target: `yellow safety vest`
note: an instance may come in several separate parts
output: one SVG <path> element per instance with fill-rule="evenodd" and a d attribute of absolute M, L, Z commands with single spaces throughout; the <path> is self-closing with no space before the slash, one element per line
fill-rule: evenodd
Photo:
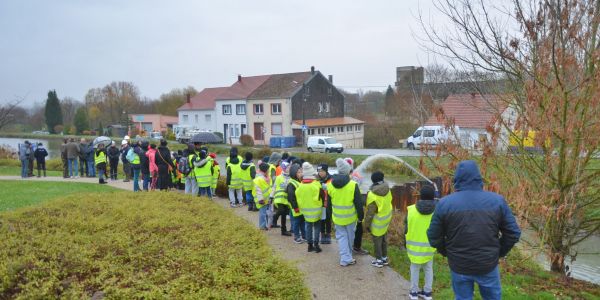
<path fill-rule="evenodd" d="M 194 167 L 194 172 L 196 180 L 198 187 L 210 187 L 212 183 L 212 176 L 211 171 L 212 165 L 212 161 L 213 160 L 208 157 L 207 156 L 207 161 L 205 165 L 201 167 Z M 200 159 L 199 157 L 196 159 Z"/>
<path fill-rule="evenodd" d="M 288 176 L 287 178 L 283 175 L 281 175 L 276 177 L 274 188 L 275 190 L 273 203 L 276 204 L 280 204 L 288 206 L 290 205 L 287 198 L 287 186 L 290 180 L 291 180 Z"/>
<path fill-rule="evenodd" d="M 253 186 L 252 193 L 256 206 L 259 209 L 264 206 L 268 204 L 268 200 L 271 190 L 271 185 L 268 184 L 266 180 L 263 176 L 256 176 L 254 180 L 253 179 L 254 184 Z M 265 204 L 260 204 L 259 202 L 260 200 L 264 200 Z"/>
<path fill-rule="evenodd" d="M 270 180 L 269 184 L 273 185 L 275 176 L 272 176 L 272 174 L 276 174 L 276 166 L 272 164 L 269 163 L 268 165 L 269 165 L 268 173 L 267 175 L 269 176 Z"/>
<path fill-rule="evenodd" d="M 255 167 L 254 163 L 251 163 L 249 167 L 246 169 L 241 171 L 240 177 L 242 181 L 243 186 L 243 190 L 247 191 L 251 191 L 253 186 L 253 180 L 251 176 L 251 168 Z"/>
<path fill-rule="evenodd" d="M 226 169 L 230 163 L 230 157 L 227 157 L 226 160 Z M 241 156 L 238 155 L 237 157 L 239 162 L 241 163 L 243 161 Z"/>
<path fill-rule="evenodd" d="M 96 166 L 100 164 L 101 163 L 107 163 L 107 159 L 106 155 L 104 151 L 100 151 L 99 155 L 97 151 L 95 154 L 95 164 Z"/>
<path fill-rule="evenodd" d="M 289 184 L 291 184 L 297 189 L 300 183 L 296 180 L 292 179 L 290 179 Z M 295 212 L 290 203 L 290 209 L 292 209 L 292 213 L 293 217 L 298 217 L 302 215 L 302 213 L 301 211 L 297 213 Z M 288 202 L 289 204 L 289 201 Z"/>
<path fill-rule="evenodd" d="M 304 216 L 306 222 L 315 222 L 321 220 L 323 202 L 320 197 L 321 183 L 315 180 L 310 183 L 301 183 L 296 189 L 295 193 L 298 204 L 300 210 Z"/>
<path fill-rule="evenodd" d="M 213 168 L 213 174 L 211 187 L 212 189 L 216 189 L 220 176 L 220 165 L 214 165 Z"/>
<path fill-rule="evenodd" d="M 372 221 L 370 229 L 373 236 L 382 236 L 386 234 L 390 223 L 392 219 L 392 196 L 390 191 L 384 196 L 377 195 L 370 191 L 367 196 L 367 207 L 370 203 L 375 202 L 378 210 Z"/>
<path fill-rule="evenodd" d="M 336 188 L 331 182 L 327 184 L 327 190 L 332 207 L 332 219 L 334 224 L 344 226 L 354 223 L 358 219 L 356 210 L 354 204 L 354 195 L 357 183 L 353 181 L 348 181 L 350 182 L 341 188 Z"/>
<path fill-rule="evenodd" d="M 194 155 L 198 156 L 194 153 L 188 155 L 188 162 L 190 169 L 190 173 L 186 176 L 184 177 L 190 177 L 195 178 L 194 170 L 195 168 L 193 164 L 193 157 Z"/>
<path fill-rule="evenodd" d="M 236 164 L 230 163 L 226 166 L 231 170 L 231 183 L 229 184 L 229 188 L 236 189 L 240 189 L 245 185 L 242 181 L 242 162 L 241 160 Z"/>
<path fill-rule="evenodd" d="M 427 231 L 430 225 L 431 219 L 433 214 L 423 215 L 418 212 L 415 205 L 411 205 L 407 207 L 408 213 L 407 217 L 408 231 L 406 235 L 406 245 L 408 257 L 412 263 L 419 264 L 427 263 L 428 261 L 432 260 L 435 252 L 435 248 L 431 247 L 427 235 Z"/>
<path fill-rule="evenodd" d="M 130 163 L 134 165 L 139 165 L 140 163 L 140 158 L 138 154 L 134 151 L 134 148 L 131 149 L 134 159 L 130 162 Z"/>

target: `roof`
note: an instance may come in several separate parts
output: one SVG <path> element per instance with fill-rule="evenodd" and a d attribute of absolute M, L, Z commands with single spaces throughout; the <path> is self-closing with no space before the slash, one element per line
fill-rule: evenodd
<path fill-rule="evenodd" d="M 247 99 L 250 94 L 252 93 L 260 86 L 272 76 L 270 75 L 261 75 L 258 76 L 241 77 L 225 91 L 216 98 L 220 100 Z"/>
<path fill-rule="evenodd" d="M 189 103 L 185 103 L 180 107 L 176 110 L 210 110 L 214 109 L 215 105 L 215 101 L 216 97 L 222 94 L 230 88 L 228 87 L 217 87 L 215 88 L 206 88 L 191 98 Z"/>
<path fill-rule="evenodd" d="M 441 108 L 446 116 L 454 119 L 455 125 L 466 128 L 476 128 L 485 129 L 495 116 L 499 108 L 502 112 L 506 106 L 497 95 L 465 94 L 452 94 L 441 104 Z M 424 125 L 444 125 L 444 122 L 437 119 L 436 115 L 432 115 Z"/>
<path fill-rule="evenodd" d="M 339 117 L 338 118 L 334 118 L 312 119 L 307 119 L 305 124 L 309 127 L 318 127 L 335 126 L 355 124 L 362 124 L 365 122 L 351 117 Z M 302 125 L 302 120 L 294 120 L 293 122 L 298 125 Z"/>
<path fill-rule="evenodd" d="M 277 99 L 291 98 L 302 86 L 302 84 L 309 80 L 314 75 L 310 72 L 299 72 L 295 73 L 275 74 L 269 76 L 269 78 L 260 86 L 249 95 L 248 99 L 258 99 L 279 98 Z"/>

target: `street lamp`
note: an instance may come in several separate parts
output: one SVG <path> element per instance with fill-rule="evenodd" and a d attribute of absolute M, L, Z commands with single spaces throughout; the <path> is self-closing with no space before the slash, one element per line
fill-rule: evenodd
<path fill-rule="evenodd" d="M 311 96 L 310 95 L 309 91 L 305 83 L 303 83 L 303 95 L 302 114 L 302 146 L 306 145 L 306 131 L 307 131 L 305 115 L 305 108 L 307 100 L 307 98 Z"/>

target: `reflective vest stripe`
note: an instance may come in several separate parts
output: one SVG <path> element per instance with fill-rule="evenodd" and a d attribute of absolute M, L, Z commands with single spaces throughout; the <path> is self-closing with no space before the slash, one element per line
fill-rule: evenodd
<path fill-rule="evenodd" d="M 381 217 L 376 215 L 374 218 L 378 220 L 383 221 L 391 217 L 392 215 L 391 211 L 390 213 L 386 214 L 388 215 L 382 216 Z"/>
<path fill-rule="evenodd" d="M 407 253 L 408 253 L 413 256 L 425 257 L 430 256 L 432 256 L 436 253 L 434 252 L 419 252 L 411 250 L 407 248 Z"/>
<path fill-rule="evenodd" d="M 282 204 L 288 206 L 289 206 L 287 191 L 287 185 L 290 179 L 284 175 L 281 175 L 276 178 L 274 186 L 275 191 L 274 196 L 274 203 L 277 204 Z"/>
<path fill-rule="evenodd" d="M 370 229 L 373 236 L 382 236 L 386 234 L 388 230 L 389 225 L 392 219 L 393 215 L 392 199 L 391 192 L 389 192 L 384 196 L 380 196 L 370 191 L 367 196 L 367 206 L 372 205 L 370 204 L 375 203 L 377 207 L 377 212 L 374 217 L 372 221 Z"/>
<path fill-rule="evenodd" d="M 427 242 L 420 242 L 410 241 L 406 241 L 406 244 L 422 247 L 431 247 L 431 245 Z"/>
<path fill-rule="evenodd" d="M 354 203 L 354 194 L 357 186 L 356 182 L 351 181 L 341 188 L 336 188 L 331 182 L 327 184 L 328 195 L 332 206 L 332 219 L 334 224 L 344 226 L 351 224 L 357 221 L 357 215 Z"/>
<path fill-rule="evenodd" d="M 339 209 L 350 209 L 354 208 L 354 205 L 345 206 L 337 205 L 333 205 L 332 208 Z"/>
<path fill-rule="evenodd" d="M 338 218 L 350 218 L 357 215 L 355 214 L 357 213 L 344 214 L 332 213 L 332 215 Z"/>
<path fill-rule="evenodd" d="M 412 205 L 406 208 L 408 209 L 407 219 L 408 231 L 406 235 L 406 242 L 407 254 L 411 262 L 417 264 L 422 264 L 432 260 L 435 252 L 435 248 L 431 247 L 427 236 L 427 231 L 431 222 L 432 214 L 424 215 L 418 212 L 415 205 Z"/>

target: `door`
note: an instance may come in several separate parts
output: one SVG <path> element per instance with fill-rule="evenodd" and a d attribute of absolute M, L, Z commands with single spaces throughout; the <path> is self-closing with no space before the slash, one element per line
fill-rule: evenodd
<path fill-rule="evenodd" d="M 264 140 L 264 132 L 263 134 L 264 124 L 262 123 L 254 123 L 254 139 L 257 140 Z"/>
<path fill-rule="evenodd" d="M 302 130 L 300 129 L 293 129 L 293 134 L 296 140 L 296 146 L 304 146 L 303 136 L 302 134 Z"/>
<path fill-rule="evenodd" d="M 318 141 L 318 151 L 320 151 L 324 152 L 326 147 L 325 141 L 323 139 L 319 138 Z"/>
<path fill-rule="evenodd" d="M 223 137 L 223 141 L 226 145 L 228 140 L 229 135 L 228 134 L 228 124 L 224 124 Z"/>

